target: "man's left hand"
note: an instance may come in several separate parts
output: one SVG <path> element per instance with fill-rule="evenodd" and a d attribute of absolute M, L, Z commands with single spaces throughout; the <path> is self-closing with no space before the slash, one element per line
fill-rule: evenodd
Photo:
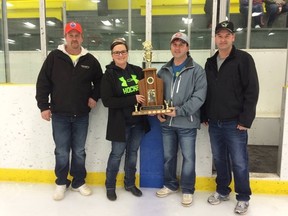
<path fill-rule="evenodd" d="M 92 108 L 96 107 L 96 103 L 97 103 L 93 98 L 89 98 L 88 102 L 88 106 L 92 109 Z"/>
<path fill-rule="evenodd" d="M 237 129 L 241 130 L 245 130 L 249 129 L 245 127 L 238 124 L 237 127 Z"/>
<path fill-rule="evenodd" d="M 165 113 L 165 115 L 169 116 L 174 117 L 176 116 L 176 112 L 175 107 L 171 107 L 168 109 L 172 109 L 172 112 Z"/>

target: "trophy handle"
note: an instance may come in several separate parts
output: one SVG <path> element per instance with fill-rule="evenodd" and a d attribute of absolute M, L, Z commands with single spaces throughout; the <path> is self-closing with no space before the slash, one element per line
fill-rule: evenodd
<path fill-rule="evenodd" d="M 135 110 L 135 112 L 138 112 L 138 105 L 140 104 L 136 103 L 134 106 Z"/>

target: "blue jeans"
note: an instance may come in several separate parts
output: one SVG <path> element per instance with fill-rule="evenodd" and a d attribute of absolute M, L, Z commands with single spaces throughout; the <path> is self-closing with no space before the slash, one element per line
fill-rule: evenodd
<path fill-rule="evenodd" d="M 181 171 L 180 184 L 182 189 L 182 193 L 193 194 L 195 190 L 195 175 L 196 177 L 195 168 L 195 146 L 197 131 L 197 129 L 189 129 L 172 127 L 166 126 L 162 126 L 163 145 L 164 153 L 164 185 L 168 188 L 172 190 L 177 190 L 179 187 L 179 183 L 177 179 L 177 160 L 178 146 L 180 146 L 183 158 L 182 168 Z"/>
<path fill-rule="evenodd" d="M 236 197 L 237 201 L 249 201 L 251 193 L 249 177 L 248 158 L 247 143 L 248 137 L 246 129 L 241 131 L 236 128 L 238 123 L 235 119 L 235 121 L 209 121 L 209 132 L 212 151 L 214 161 L 217 173 L 216 182 L 217 186 L 216 191 L 223 195 L 228 195 L 231 191 L 230 184 L 232 179 L 231 166 L 233 171 L 235 187 Z"/>
<path fill-rule="evenodd" d="M 85 144 L 87 135 L 89 120 L 89 115 L 78 117 L 70 117 L 64 116 L 57 114 L 52 114 L 52 122 L 53 136 L 56 147 L 55 150 L 56 161 L 55 172 L 57 179 L 55 181 L 57 185 L 70 185 L 70 180 L 67 179 L 70 166 L 70 175 L 73 177 L 72 182 L 72 187 L 77 188 L 85 183 L 86 174 L 85 161 L 86 157 L 85 148 Z M 71 167 L 70 164 L 70 151 L 72 151 L 71 158 Z"/>
<path fill-rule="evenodd" d="M 271 5 L 266 4 L 266 10 L 269 17 L 268 19 L 267 26 L 268 27 L 272 27 L 273 24 L 276 18 L 279 14 L 279 6 L 276 4 L 269 4 Z M 286 3 L 287 4 L 283 5 L 281 13 L 283 13 L 288 12 L 288 4 Z"/>
<path fill-rule="evenodd" d="M 126 142 L 122 142 L 112 141 L 112 149 L 109 156 L 107 164 L 106 173 L 106 178 L 105 185 L 107 190 L 115 190 L 116 186 L 116 178 L 119 171 L 120 162 L 123 155 L 126 150 L 124 168 L 125 175 L 124 180 L 124 184 L 126 188 L 130 188 L 135 186 L 135 177 L 137 161 L 138 150 L 140 145 L 141 140 L 144 134 L 144 130 L 142 125 L 138 124 L 139 125 L 126 126 L 125 133 L 126 138 Z"/>
<path fill-rule="evenodd" d="M 240 14 L 241 12 L 244 16 L 245 23 L 245 27 L 247 27 L 248 14 L 248 10 L 249 10 L 248 6 L 244 5 L 246 6 L 240 5 Z M 252 13 L 255 12 L 262 12 L 263 14 L 263 8 L 262 4 L 255 4 L 257 5 L 252 5 Z M 254 26 L 257 25 L 261 26 L 262 24 L 262 15 L 263 17 L 262 13 L 261 15 L 253 17 L 254 25 Z"/>

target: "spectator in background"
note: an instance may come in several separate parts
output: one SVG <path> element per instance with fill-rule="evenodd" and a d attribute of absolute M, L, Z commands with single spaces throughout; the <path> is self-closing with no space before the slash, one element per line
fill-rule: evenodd
<path fill-rule="evenodd" d="M 267 27 L 272 27 L 273 24 L 277 16 L 282 13 L 288 12 L 288 7 L 287 0 L 264 0 L 265 4 L 265 8 L 267 12 L 268 16 Z"/>
<path fill-rule="evenodd" d="M 207 0 L 205 1 L 204 10 L 208 20 L 207 27 L 207 28 L 211 28 L 212 26 L 212 21 L 213 5 L 213 0 Z M 220 0 L 217 0 L 217 18 L 216 23 L 218 23 L 219 19 L 219 14 L 220 4 Z"/>
<path fill-rule="evenodd" d="M 252 7 L 252 11 L 253 25 L 255 28 L 259 28 L 263 27 L 263 0 L 253 0 Z M 244 15 L 245 22 L 244 27 L 247 27 L 248 14 L 249 6 L 249 0 L 239 0 L 240 8 L 240 13 Z"/>

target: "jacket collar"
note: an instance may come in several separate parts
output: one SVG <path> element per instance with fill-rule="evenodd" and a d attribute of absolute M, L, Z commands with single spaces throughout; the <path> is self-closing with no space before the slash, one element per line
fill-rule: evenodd
<path fill-rule="evenodd" d="M 183 67 L 185 68 L 189 67 L 193 67 L 194 66 L 194 62 L 191 56 L 190 55 L 187 57 L 187 61 L 185 66 Z M 172 67 L 173 65 L 174 58 L 173 58 L 168 62 L 162 67 Z"/>
<path fill-rule="evenodd" d="M 69 56 L 71 54 L 67 53 L 67 52 L 65 48 L 65 46 L 66 45 L 63 44 L 59 45 L 57 49 L 61 51 L 67 55 Z M 82 56 L 86 55 L 88 52 L 88 50 L 87 50 L 81 46 L 81 54 L 80 52 L 79 57 Z"/>
<path fill-rule="evenodd" d="M 230 58 L 235 56 L 236 48 L 233 44 L 232 49 L 230 53 L 227 58 Z M 217 51 L 210 59 L 214 61 L 216 61 L 217 57 L 219 53 L 219 50 L 217 50 Z"/>

